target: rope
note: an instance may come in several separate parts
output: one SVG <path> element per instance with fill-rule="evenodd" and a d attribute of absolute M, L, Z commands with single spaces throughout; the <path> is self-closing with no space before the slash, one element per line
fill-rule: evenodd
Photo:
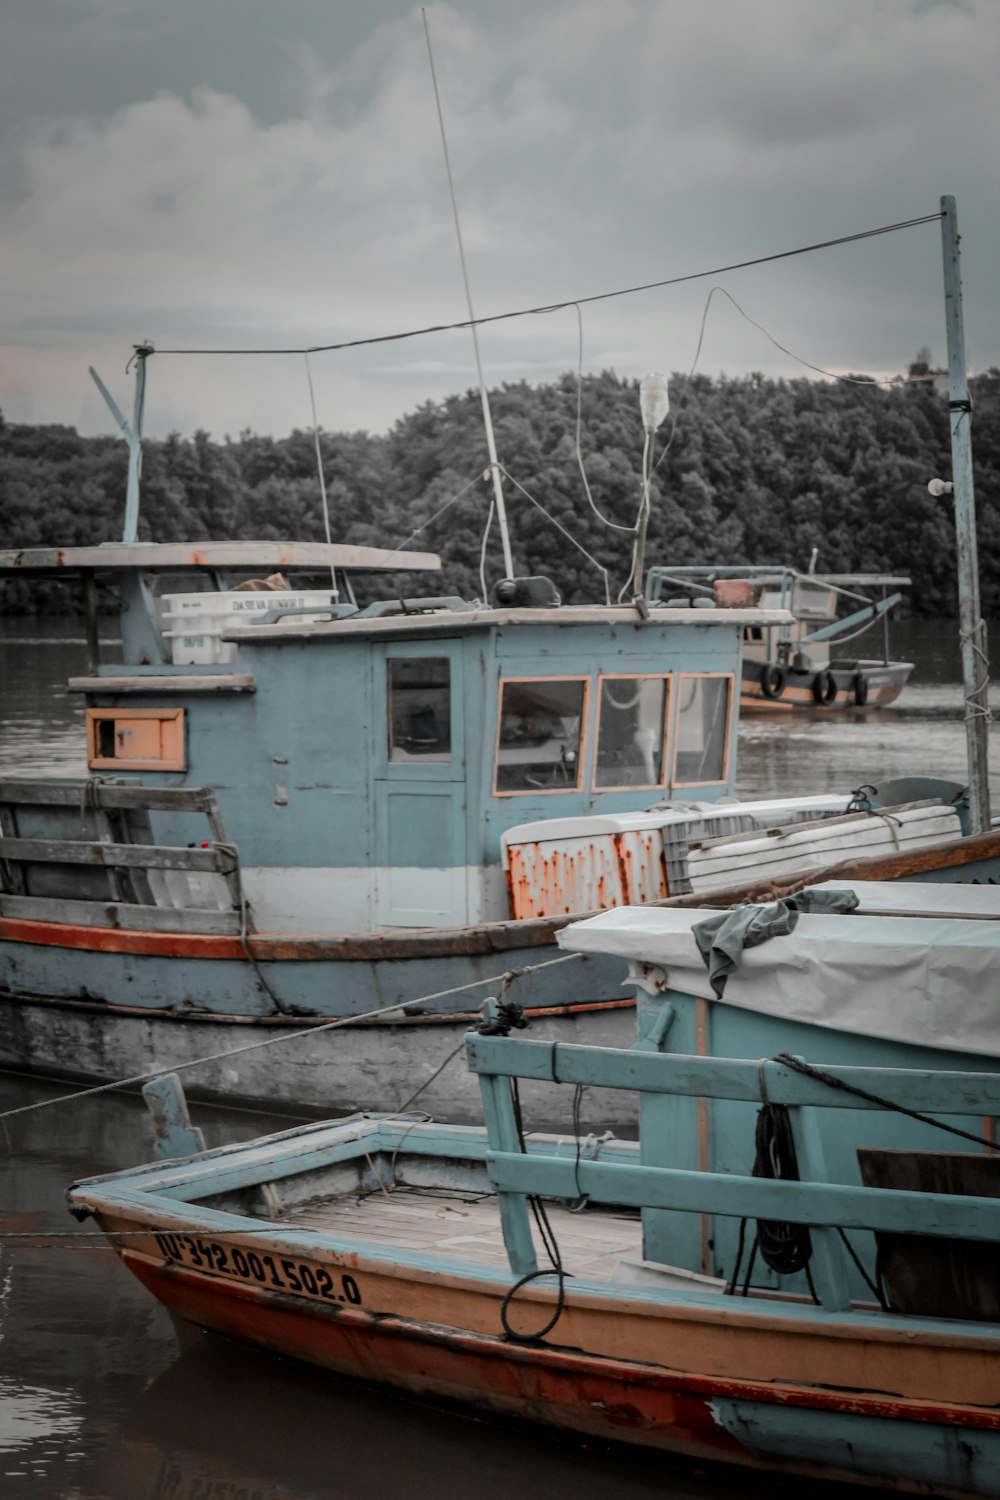
<path fill-rule="evenodd" d="M 348 1026 L 470 990 L 491 986 L 502 980 L 503 975 L 493 975 L 481 980 L 472 981 L 443 990 L 381 1007 L 355 1015 L 339 1018 L 286 1035 L 267 1038 L 163 1068 L 158 1068 L 136 1075 L 0 1112 L 0 1121 L 48 1107 L 135 1085 L 211 1062 L 223 1060 L 267 1047 L 300 1040 L 304 1037 L 312 1038 L 321 1033 Z M 586 956 L 574 953 L 523 968 L 521 974 L 534 973 Z"/>
<path fill-rule="evenodd" d="M 239 348 L 160 348 L 154 352 L 161 355 L 191 355 L 195 356 L 315 354 L 401 341 L 432 334 L 469 329 L 521 317 L 548 314 L 566 309 L 681 284 L 738 270 L 771 263 L 927 224 L 939 222 L 944 215 L 937 211 L 893 223 L 722 266 L 581 297 L 509 311 L 489 316 L 427 326 L 395 333 L 311 346 Z"/>
<path fill-rule="evenodd" d="M 569 530 L 538 501 L 511 475 L 503 464 L 498 464 L 499 470 L 531 504 L 535 506 L 588 560 L 602 576 L 604 584 L 606 605 L 611 606 L 610 582 L 609 573 L 597 560 L 572 534 Z"/>
<path fill-rule="evenodd" d="M 230 854 L 234 861 L 240 917 L 240 926 L 239 939 L 243 951 L 253 968 L 259 984 L 271 1000 L 276 1012 L 285 1015 L 293 1015 L 297 1013 L 294 1007 L 289 1006 L 279 998 L 262 971 L 249 943 L 249 927 L 250 905 L 244 890 L 238 846 L 228 842 L 215 843 L 215 848 Z"/>
<path fill-rule="evenodd" d="M 987 704 L 979 701 L 980 696 L 988 689 L 990 679 L 986 622 L 981 617 L 971 631 L 959 631 L 960 646 L 969 645 L 973 654 L 974 664 L 978 664 L 983 674 L 970 692 L 964 696 L 966 722 L 977 719 L 983 719 L 988 723 L 992 721 L 992 714 Z"/>
<path fill-rule="evenodd" d="M 550 1263 L 550 1267 L 537 1269 L 524 1275 L 510 1287 L 501 1304 L 500 1319 L 506 1338 L 517 1343 L 533 1343 L 543 1338 L 558 1322 L 565 1304 L 565 1281 L 567 1273 L 562 1262 L 560 1249 L 541 1198 L 536 1195 L 526 1195 L 528 1204 Z M 551 1316 L 542 1327 L 528 1334 L 518 1332 L 511 1327 L 508 1317 L 509 1308 L 517 1292 L 524 1286 L 544 1276 L 554 1274 L 557 1278 L 557 1295 L 554 1309 Z M 518 1078 L 513 1076 L 510 1081 L 515 1124 L 521 1152 L 526 1155 L 526 1148 Z"/>
<path fill-rule="evenodd" d="M 304 356 L 311 408 L 313 435 L 326 541 L 328 545 L 332 544 L 328 499 L 321 451 L 314 389 L 308 352 Z M 339 603 L 339 593 L 335 568 L 331 566 L 331 584 L 334 602 Z"/>
<path fill-rule="evenodd" d="M 780 1053 L 774 1060 L 800 1074 L 813 1080 L 863 1099 L 885 1109 L 900 1113 L 917 1121 L 970 1141 L 991 1151 L 996 1150 L 997 1143 L 983 1136 L 964 1130 L 848 1083 L 787 1053 Z"/>

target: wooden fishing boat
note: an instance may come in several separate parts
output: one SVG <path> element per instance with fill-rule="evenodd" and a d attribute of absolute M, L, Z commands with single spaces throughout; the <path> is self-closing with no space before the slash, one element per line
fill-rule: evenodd
<path fill-rule="evenodd" d="M 130 461 L 122 544 L 0 552 L 0 576 L 76 577 L 83 587 L 90 672 L 69 684 L 86 702 L 90 778 L 84 784 L 3 782 L 0 791 L 0 1065 L 84 1078 L 118 1079 L 169 1066 L 195 1068 L 200 1093 L 294 1103 L 301 1109 L 422 1104 L 460 1120 L 472 1106 L 449 1063 L 484 989 L 508 989 L 553 1042 L 627 1043 L 633 1020 L 618 957 L 594 951 L 556 968 L 552 941 L 571 915 L 632 900 L 672 900 L 686 887 L 684 829 L 643 822 L 652 804 L 690 802 L 693 820 L 733 792 L 742 659 L 759 635 L 796 627 L 786 596 L 746 600 L 717 580 L 710 598 L 660 602 L 652 585 L 625 606 L 563 607 L 550 580 L 515 573 L 489 421 L 490 470 L 506 569 L 487 599 L 387 597 L 359 607 L 354 573 L 435 570 L 434 556 L 312 543 L 138 543 L 141 420 L 149 344 L 135 347 L 136 411 L 131 425 L 100 386 L 129 442 Z M 885 858 L 873 847 L 879 878 L 996 878 L 1000 833 L 991 832 L 986 766 L 984 644 L 979 609 L 954 200 L 942 199 L 969 778 L 967 823 L 944 796 L 951 832 Z M 654 372 L 639 387 L 645 441 L 643 502 L 636 522 L 631 577 L 642 587 L 652 438 L 667 409 L 666 379 Z M 587 817 L 609 820 L 596 836 L 546 866 L 538 825 Z M 96 586 L 116 580 L 122 611 L 122 662 L 99 659 Z M 524 883 L 502 861 L 503 835 L 518 827 Z M 893 842 L 892 814 L 872 801 L 864 842 L 880 817 Z M 799 648 L 823 649 L 831 628 L 800 637 Z M 736 879 L 728 862 L 712 879 Z"/>
<path fill-rule="evenodd" d="M 740 657 L 746 625 L 783 619 L 781 611 L 538 605 L 539 581 L 516 581 L 513 602 L 475 605 L 436 595 L 359 606 L 354 587 L 388 569 L 436 570 L 435 556 L 309 543 L 126 544 L 0 554 L 0 574 L 64 579 L 82 585 L 92 657 L 90 675 L 69 682 L 85 703 L 90 778 L 0 780 L 0 1066 L 101 1082 L 181 1066 L 200 1096 L 291 1103 L 305 1110 L 401 1107 L 421 1088 L 420 1104 L 453 1120 L 476 1118 L 475 1083 L 449 1062 L 485 995 L 502 983 L 552 1040 L 627 1046 L 634 1024 L 620 960 L 600 955 L 553 967 L 555 932 L 573 916 L 631 901 L 663 900 L 692 890 L 689 853 L 697 841 L 844 814 L 849 795 L 734 803 Z M 943 879 L 985 876 L 1000 855 L 1000 834 L 988 851 L 961 838 L 960 787 L 945 787 L 905 851 L 890 820 L 858 815 L 861 844 L 830 846 L 827 864 L 855 854 L 898 853 L 900 875 L 931 848 Z M 103 661 L 97 645 L 96 585 L 121 601 L 122 661 Z M 246 576 L 281 566 L 296 587 L 246 591 Z M 570 836 L 566 857 L 546 841 L 556 825 Z M 740 882 L 731 864 L 716 885 Z"/>
<path fill-rule="evenodd" d="M 871 573 L 821 574 L 799 571 L 788 565 L 739 565 L 722 568 L 706 566 L 650 569 L 648 592 L 652 598 L 673 600 L 679 589 L 705 595 L 716 579 L 743 580 L 753 601 L 789 610 L 792 619 L 776 626 L 747 626 L 740 689 L 742 711 L 822 710 L 887 706 L 899 696 L 913 671 L 913 663 L 891 659 L 888 618 L 912 580 L 905 576 Z M 876 657 L 860 657 L 838 650 L 879 622 L 882 627 L 882 653 Z M 846 604 L 851 613 L 840 613 Z"/>
<path fill-rule="evenodd" d="M 972 1069 L 964 1051 L 934 1049 L 934 1067 L 809 1063 L 785 1052 L 773 1061 L 661 1050 L 685 1037 L 672 984 L 656 986 L 646 965 L 647 993 L 635 1047 L 611 1049 L 474 1033 L 466 1040 L 467 1063 L 481 1086 L 485 1129 L 430 1124 L 417 1117 L 353 1117 L 177 1159 L 194 1144 L 174 1097 L 158 1149 L 173 1159 L 75 1185 L 69 1196 L 74 1214 L 95 1216 L 124 1262 L 179 1320 L 365 1381 L 593 1437 L 764 1470 L 944 1497 L 1000 1495 L 1000 1290 L 995 1267 L 1000 1228 L 1000 1159 L 984 1126 L 1000 1112 L 1000 1045 Z M 884 893 L 862 891 L 861 915 L 801 916 L 795 931 L 750 951 L 757 983 L 815 973 L 818 950 L 837 953 L 836 975 L 821 982 L 854 1015 L 882 994 L 878 956 L 923 952 L 922 980 L 898 997 L 900 1031 L 949 1013 L 962 986 L 969 1001 L 1000 972 L 996 892 L 960 901 L 929 886 L 922 909 L 887 917 Z M 638 1143 L 580 1134 L 579 1090 L 638 1092 L 641 1131 Z M 561 1086 L 566 1127 L 559 1137 L 533 1131 L 533 1088 Z M 718 1135 L 697 1131 L 694 1163 L 680 1121 L 711 1109 L 730 1112 Z M 639 911 L 618 922 L 668 918 L 669 929 L 686 913 Z M 918 1059 L 923 1039 L 917 1034 L 894 1055 Z M 957 1151 L 941 1125 L 970 1132 Z M 962 916 L 927 915 L 950 900 Z M 616 925 L 610 912 L 581 931 Z M 804 1028 L 820 1042 L 826 1022 Z M 985 1024 L 986 1002 L 969 1021 Z"/>

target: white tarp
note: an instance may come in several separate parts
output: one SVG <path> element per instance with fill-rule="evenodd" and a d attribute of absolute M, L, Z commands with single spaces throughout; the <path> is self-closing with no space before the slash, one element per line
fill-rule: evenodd
<path fill-rule="evenodd" d="M 690 929 L 713 914 L 707 910 L 623 906 L 567 927 L 558 934 L 559 945 L 568 951 L 614 955 L 664 970 L 670 988 L 714 1002 L 838 1030 L 950 1050 L 1000 1056 L 1000 922 L 943 915 L 801 915 L 794 931 L 743 951 L 736 971 L 728 978 L 722 1002 L 715 1002 L 709 976 Z M 865 882 L 849 887 L 865 901 Z M 937 885 L 913 887 L 927 896 Z"/>
<path fill-rule="evenodd" d="M 949 915 L 987 919 L 1000 917 L 1000 885 L 990 885 L 913 881 L 850 882 L 831 880 L 814 884 L 808 889 L 821 891 L 850 889 L 859 896 L 859 913 L 875 913 L 921 915 Z"/>

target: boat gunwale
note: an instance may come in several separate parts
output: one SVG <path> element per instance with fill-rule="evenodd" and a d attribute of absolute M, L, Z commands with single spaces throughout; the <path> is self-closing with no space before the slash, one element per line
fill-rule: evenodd
<path fill-rule="evenodd" d="M 443 928 L 384 929 L 376 932 L 320 933 L 252 932 L 245 939 L 255 959 L 265 962 L 326 960 L 363 961 L 476 955 L 549 945 L 560 929 L 609 909 L 602 908 L 520 920 L 509 916 L 475 924 Z M 779 899 L 825 881 L 858 879 L 877 880 L 962 867 L 1000 855 L 1000 827 L 986 832 L 927 845 L 909 855 L 887 854 L 843 861 L 811 870 L 643 903 L 646 907 L 712 908 Z M 0 941 L 24 942 L 93 950 L 212 959 L 248 957 L 240 938 L 222 935 L 164 933 L 112 927 L 83 926 L 0 915 Z"/>
<path fill-rule="evenodd" d="M 333 1166 L 367 1155 L 364 1148 L 419 1156 L 438 1140 L 443 1148 L 429 1155 L 458 1155 L 486 1165 L 499 1154 L 490 1147 L 484 1127 L 454 1127 L 386 1118 L 302 1126 L 248 1143 L 238 1143 L 168 1163 L 154 1163 L 73 1184 L 69 1200 L 87 1207 L 112 1241 L 116 1231 L 103 1222 L 118 1216 L 143 1219 L 147 1233 L 206 1233 L 233 1243 L 250 1234 L 254 1245 L 270 1244 L 297 1252 L 331 1256 L 355 1270 L 433 1285 L 437 1289 L 474 1291 L 505 1295 L 517 1278 L 509 1267 L 495 1267 L 408 1249 L 390 1248 L 290 1223 L 192 1204 L 190 1197 L 167 1195 L 170 1185 L 207 1195 Z M 613 1311 L 625 1303 L 651 1317 L 669 1308 L 681 1321 L 704 1319 L 743 1327 L 788 1330 L 797 1323 L 803 1336 L 818 1327 L 830 1338 L 849 1339 L 862 1334 L 875 1341 L 910 1344 L 915 1335 L 941 1349 L 1000 1349 L 1000 1325 L 936 1318 L 931 1329 L 924 1318 L 855 1307 L 833 1311 L 795 1299 L 724 1298 L 721 1293 L 630 1283 L 613 1284 L 574 1276 L 563 1291 L 571 1304 L 580 1293 L 588 1310 Z M 575 1142 L 535 1136 L 526 1141 L 526 1156 L 562 1157 L 574 1167 Z M 595 1158 L 612 1146 L 612 1154 L 639 1155 L 638 1142 L 611 1141 L 596 1147 Z M 528 1284 L 518 1295 L 547 1306 L 555 1291 Z M 235 1182 L 221 1177 L 220 1162 L 249 1157 Z M 311 1151 L 295 1153 L 292 1148 L 298 1136 L 328 1135 L 325 1144 L 313 1143 Z M 247 1177 L 251 1161 L 262 1169 L 260 1176 Z M 232 1284 L 232 1278 L 210 1274 L 207 1279 Z M 685 1177 L 725 1176 L 692 1172 Z M 281 1164 L 289 1170 L 267 1173 Z M 969 1196 L 965 1205 L 981 1202 Z"/>

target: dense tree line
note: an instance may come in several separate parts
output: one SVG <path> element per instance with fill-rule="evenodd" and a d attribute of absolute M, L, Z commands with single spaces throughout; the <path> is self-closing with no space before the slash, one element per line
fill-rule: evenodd
<path fill-rule="evenodd" d="M 947 399 L 933 378 L 891 385 L 768 379 L 755 374 L 739 378 L 675 377 L 671 383 L 672 411 L 657 437 L 647 560 L 651 564 L 786 562 L 805 568 L 815 546 L 819 571 L 890 570 L 910 573 L 914 613 L 949 614 L 956 607 L 955 552 L 951 504 L 928 495 L 927 478 L 951 472 Z M 578 381 L 568 374 L 548 385 L 506 384 L 490 393 L 518 572 L 549 574 L 569 601 L 603 599 L 603 580 L 587 553 L 610 572 L 615 593 L 629 572 L 631 537 L 604 524 L 587 498 L 576 452 L 577 403 L 580 398 L 580 450 L 593 502 L 602 516 L 626 528 L 634 522 L 640 494 L 642 439 L 636 384 L 608 372 Z M 473 596 L 480 592 L 480 554 L 491 495 L 478 394 L 469 392 L 420 406 L 383 435 L 323 432 L 321 446 L 334 538 L 350 542 L 395 546 L 423 527 L 411 545 L 442 553 L 445 581 L 432 587 Z M 283 440 L 249 433 L 217 443 L 201 432 L 144 443 L 140 535 L 147 540 L 226 538 L 322 539 L 324 532 L 312 433 L 297 430 Z M 0 418 L 0 546 L 81 545 L 119 538 L 126 480 L 127 446 L 115 437 L 82 438 L 71 427 L 11 425 Z M 1000 611 L 1000 371 L 975 379 L 973 432 L 983 607 L 988 618 Z M 65 605 L 61 592 L 19 581 L 0 585 L 0 612 L 17 613 Z M 500 575 L 500 551 L 494 524 L 486 554 L 486 579 Z M 427 584 L 400 580 L 393 587 L 427 592 Z M 909 374 L 933 376 L 920 356 Z"/>

